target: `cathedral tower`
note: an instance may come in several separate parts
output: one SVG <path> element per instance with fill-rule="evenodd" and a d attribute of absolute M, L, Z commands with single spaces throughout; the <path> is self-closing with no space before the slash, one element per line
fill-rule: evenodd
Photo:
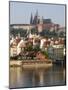
<path fill-rule="evenodd" d="M 38 10 L 37 10 L 33 20 L 33 24 L 36 24 L 34 25 L 38 24 Z"/>
<path fill-rule="evenodd" d="M 33 24 L 33 16 L 31 12 L 30 24 Z"/>

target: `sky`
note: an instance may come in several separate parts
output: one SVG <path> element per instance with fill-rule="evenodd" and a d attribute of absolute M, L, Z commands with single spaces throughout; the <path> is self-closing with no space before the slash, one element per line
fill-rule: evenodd
<path fill-rule="evenodd" d="M 38 14 L 41 18 L 43 16 L 44 19 L 50 18 L 51 19 L 53 23 L 60 24 L 61 26 L 65 26 L 65 5 L 61 5 L 51 4 L 45 4 L 31 3 L 17 2 L 10 2 L 10 24 L 29 24 L 30 22 L 31 12 L 33 15 L 33 17 L 38 9 Z"/>

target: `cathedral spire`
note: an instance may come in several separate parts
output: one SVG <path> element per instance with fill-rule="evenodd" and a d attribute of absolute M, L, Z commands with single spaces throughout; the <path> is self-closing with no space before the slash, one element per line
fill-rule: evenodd
<path fill-rule="evenodd" d="M 33 20 L 33 24 L 38 24 L 38 10 L 36 10 L 36 13 Z"/>
<path fill-rule="evenodd" d="M 36 15 L 38 18 L 38 10 L 36 10 Z"/>
<path fill-rule="evenodd" d="M 33 24 L 33 16 L 31 12 L 30 24 Z"/>

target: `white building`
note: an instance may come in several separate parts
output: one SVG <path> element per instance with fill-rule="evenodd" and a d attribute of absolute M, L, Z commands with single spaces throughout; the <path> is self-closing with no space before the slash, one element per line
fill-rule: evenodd
<path fill-rule="evenodd" d="M 24 50 L 25 45 L 25 41 L 23 40 L 22 40 L 18 43 L 17 48 L 17 55 L 19 55 L 22 50 Z"/>
<path fill-rule="evenodd" d="M 43 38 L 44 39 L 41 39 L 40 45 L 40 49 L 42 49 L 45 41 L 47 40 Z"/>

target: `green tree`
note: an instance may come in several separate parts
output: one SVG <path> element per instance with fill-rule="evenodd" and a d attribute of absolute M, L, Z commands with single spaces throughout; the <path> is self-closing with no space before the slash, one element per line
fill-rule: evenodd
<path fill-rule="evenodd" d="M 42 54 L 46 56 L 45 57 L 49 58 L 48 57 L 48 52 L 46 51 L 41 51 Z"/>
<path fill-rule="evenodd" d="M 38 30 L 34 28 L 32 28 L 31 31 L 32 34 L 38 34 Z"/>

